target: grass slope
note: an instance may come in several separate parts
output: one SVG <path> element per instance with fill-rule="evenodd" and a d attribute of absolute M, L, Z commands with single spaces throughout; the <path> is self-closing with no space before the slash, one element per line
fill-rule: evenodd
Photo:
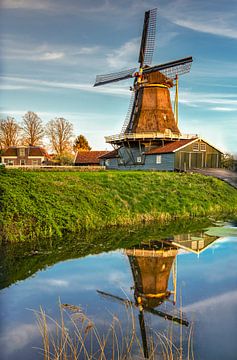
<path fill-rule="evenodd" d="M 196 174 L 147 172 L 38 172 L 31 171 L 27 172 L 19 170 L 10 170 L 0 172 L 0 235 L 1 241 L 19 241 L 32 238 L 55 236 L 61 236 L 65 233 L 75 233 L 83 230 L 101 228 L 106 226 L 134 224 L 143 221 L 157 220 L 162 221 L 168 221 L 174 218 L 184 218 L 198 216 L 213 215 L 223 213 L 237 213 L 237 191 L 227 184 L 217 179 Z"/>

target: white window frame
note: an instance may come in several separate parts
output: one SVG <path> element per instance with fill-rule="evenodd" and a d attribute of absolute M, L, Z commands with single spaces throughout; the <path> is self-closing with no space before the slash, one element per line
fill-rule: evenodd
<path fill-rule="evenodd" d="M 200 143 L 200 151 L 201 151 L 205 152 L 206 150 L 206 144 L 204 143 Z"/>
<path fill-rule="evenodd" d="M 39 165 L 38 159 L 33 159 L 32 161 L 32 165 L 35 166 Z"/>
<path fill-rule="evenodd" d="M 25 166 L 26 164 L 26 160 L 24 159 L 20 159 L 20 164 L 21 166 Z M 24 162 L 23 164 L 21 163 Z"/>
<path fill-rule="evenodd" d="M 198 143 L 194 143 L 192 147 L 192 150 L 195 151 L 199 151 L 199 144 Z"/>
<path fill-rule="evenodd" d="M 156 164 L 161 164 L 162 162 L 162 155 L 156 155 Z"/>

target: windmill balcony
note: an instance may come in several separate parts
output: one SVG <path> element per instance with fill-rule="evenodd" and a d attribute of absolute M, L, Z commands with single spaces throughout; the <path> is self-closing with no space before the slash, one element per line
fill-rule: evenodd
<path fill-rule="evenodd" d="M 176 134 L 169 132 L 170 133 L 149 132 L 144 132 L 142 133 L 122 133 L 105 137 L 106 144 L 107 143 L 120 143 L 121 141 L 125 141 L 146 140 L 151 140 L 166 139 L 175 140 L 186 139 L 190 139 L 198 137 L 198 135 L 196 134 Z"/>

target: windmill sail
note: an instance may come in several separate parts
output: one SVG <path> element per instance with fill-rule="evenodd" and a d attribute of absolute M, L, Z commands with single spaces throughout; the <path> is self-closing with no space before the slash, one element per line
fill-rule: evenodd
<path fill-rule="evenodd" d="M 96 77 L 96 81 L 94 85 L 94 86 L 98 86 L 110 83 L 115 82 L 122 80 L 128 79 L 133 77 L 133 75 L 136 70 L 136 68 L 131 68 L 133 69 L 129 69 L 121 71 L 115 73 L 111 73 L 102 75 L 97 75 Z"/>
<path fill-rule="evenodd" d="M 176 75 L 181 75 L 190 71 L 191 66 L 193 61 L 192 57 L 189 57 L 185 58 L 166 63 L 157 65 L 150 67 L 144 69 L 142 73 L 147 74 L 154 72 L 159 71 L 169 78 L 175 79 Z"/>
<path fill-rule="evenodd" d="M 128 109 L 125 119 L 124 123 L 122 127 L 121 133 L 125 133 L 126 130 L 129 124 L 131 117 L 133 109 L 134 102 L 135 98 L 135 92 L 132 92 L 130 100 Z"/>
<path fill-rule="evenodd" d="M 139 58 L 138 60 L 140 64 L 140 67 L 143 67 L 143 65 L 151 65 L 154 49 L 155 44 L 156 26 L 157 9 L 156 8 L 145 12 L 143 29 L 142 36 L 141 45 L 140 47 Z"/>

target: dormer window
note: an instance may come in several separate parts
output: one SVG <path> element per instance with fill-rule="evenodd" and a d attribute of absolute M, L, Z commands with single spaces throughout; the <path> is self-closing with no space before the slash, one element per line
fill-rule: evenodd
<path fill-rule="evenodd" d="M 19 156 L 21 157 L 25 157 L 25 148 L 20 148 L 19 151 Z"/>

